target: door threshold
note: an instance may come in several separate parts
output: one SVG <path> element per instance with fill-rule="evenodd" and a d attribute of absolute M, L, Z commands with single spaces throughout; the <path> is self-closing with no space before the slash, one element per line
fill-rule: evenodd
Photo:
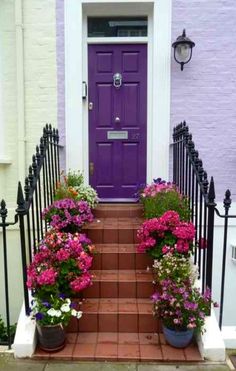
<path fill-rule="evenodd" d="M 138 199 L 132 198 L 99 198 L 99 203 L 137 203 L 138 201 Z"/>

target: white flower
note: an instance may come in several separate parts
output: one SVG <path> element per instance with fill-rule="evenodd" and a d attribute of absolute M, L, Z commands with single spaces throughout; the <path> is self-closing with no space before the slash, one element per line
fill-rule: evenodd
<path fill-rule="evenodd" d="M 69 312 L 70 311 L 70 307 L 69 304 L 66 303 L 62 305 L 60 309 L 62 312 Z"/>
<path fill-rule="evenodd" d="M 50 308 L 47 312 L 47 313 L 49 316 L 54 317 L 54 316 L 56 317 L 60 317 L 62 314 L 63 313 L 59 310 L 55 310 L 54 308 Z"/>
<path fill-rule="evenodd" d="M 71 300 L 68 298 L 66 298 L 65 301 L 69 306 L 71 304 Z"/>
<path fill-rule="evenodd" d="M 73 308 L 71 312 L 72 316 L 73 316 L 77 318 L 78 319 L 80 319 L 82 316 L 82 311 L 77 311 L 74 309 Z"/>

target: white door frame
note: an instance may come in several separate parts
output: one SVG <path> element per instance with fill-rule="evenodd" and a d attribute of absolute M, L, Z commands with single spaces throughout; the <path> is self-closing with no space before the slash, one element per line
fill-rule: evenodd
<path fill-rule="evenodd" d="M 88 180 L 88 101 L 82 99 L 82 81 L 88 82 L 87 55 L 87 15 L 148 15 L 148 73 L 147 84 L 148 88 L 147 103 L 147 182 L 151 181 L 153 177 L 161 177 L 168 180 L 169 172 L 169 146 L 170 124 L 170 68 L 171 46 L 171 0 L 155 0 L 151 1 L 123 0 L 115 1 L 101 0 L 96 3 L 92 0 L 72 0 L 64 2 L 65 6 L 65 105 L 66 121 L 65 125 L 66 131 L 66 155 L 67 169 L 83 170 L 87 182 Z M 138 39 L 122 38 L 122 43 L 130 42 L 134 43 Z M 106 41 L 114 43 L 114 38 L 111 39 Z"/>

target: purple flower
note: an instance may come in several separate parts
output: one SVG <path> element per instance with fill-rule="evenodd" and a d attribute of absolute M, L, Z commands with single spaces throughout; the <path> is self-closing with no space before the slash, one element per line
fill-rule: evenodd
<path fill-rule="evenodd" d="M 45 301 L 41 303 L 47 308 L 51 308 L 51 304 L 49 302 Z"/>
<path fill-rule="evenodd" d="M 37 313 L 36 313 L 35 317 L 37 321 L 42 320 L 44 316 L 43 313 L 39 312 Z"/>

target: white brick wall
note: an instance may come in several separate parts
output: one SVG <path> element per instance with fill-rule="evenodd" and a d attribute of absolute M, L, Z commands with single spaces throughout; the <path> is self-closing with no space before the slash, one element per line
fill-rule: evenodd
<path fill-rule="evenodd" d="M 5 136 L 4 140 L 5 144 L 4 153 L 6 157 L 9 157 L 14 160 L 17 155 L 17 146 L 16 148 L 17 138 L 16 121 L 17 117 L 16 106 L 16 79 L 15 56 L 15 38 L 14 15 L 14 0 L 2 0 L 0 3 L 0 31 L 1 61 L 2 68 L 0 72 L 0 76 L 2 84 L 2 101 L 3 121 L 0 125 L 4 125 L 4 132 Z M 17 161 L 11 165 L 0 165 L 0 176 L 1 180 L 0 185 L 0 198 L 6 198 L 11 203 L 16 198 L 15 191 L 15 180 L 17 177 Z"/>
<path fill-rule="evenodd" d="M 23 14 L 24 16 L 24 38 L 25 82 L 25 109 L 27 150 L 26 153 L 26 165 L 30 163 L 32 154 L 35 149 L 35 144 L 37 144 L 42 133 L 42 129 L 46 122 L 52 123 L 53 127 L 57 125 L 57 92 L 56 59 L 56 25 L 55 0 L 24 0 Z"/>

